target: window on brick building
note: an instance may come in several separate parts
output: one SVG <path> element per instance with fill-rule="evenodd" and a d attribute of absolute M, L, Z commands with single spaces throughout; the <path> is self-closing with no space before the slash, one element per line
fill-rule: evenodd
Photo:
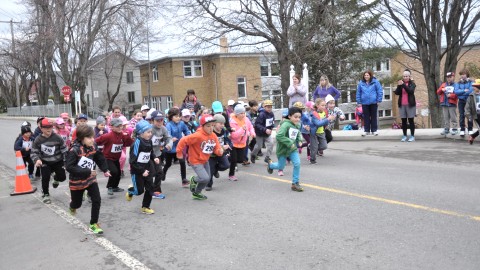
<path fill-rule="evenodd" d="M 128 102 L 131 103 L 135 103 L 135 92 L 131 91 L 129 92 L 128 93 Z"/>
<path fill-rule="evenodd" d="M 183 62 L 184 77 L 187 78 L 201 77 L 203 76 L 202 65 L 202 61 L 200 60 L 188 60 Z"/>
<path fill-rule="evenodd" d="M 152 70 L 152 74 L 153 82 L 158 82 L 158 71 L 157 66 L 154 66 Z"/>
<path fill-rule="evenodd" d="M 126 73 L 126 77 L 127 83 L 134 83 L 133 71 L 127 71 Z"/>
<path fill-rule="evenodd" d="M 237 80 L 237 88 L 238 98 L 245 98 L 247 97 L 246 88 L 246 81 L 245 77 L 238 77 Z"/>

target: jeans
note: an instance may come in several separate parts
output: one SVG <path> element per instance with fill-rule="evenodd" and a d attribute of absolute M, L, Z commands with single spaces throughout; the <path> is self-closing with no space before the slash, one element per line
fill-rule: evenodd
<path fill-rule="evenodd" d="M 378 124 L 377 115 L 378 105 L 376 104 L 371 104 L 367 105 L 362 105 L 363 113 L 363 117 L 365 122 L 364 127 L 364 131 L 367 132 L 376 132 L 378 128 Z"/>
<path fill-rule="evenodd" d="M 272 163 L 268 166 L 272 169 L 277 170 L 283 170 L 285 167 L 287 158 L 289 158 L 294 167 L 293 169 L 292 180 L 292 184 L 298 184 L 299 182 L 300 170 L 300 164 L 301 164 L 300 160 L 300 156 L 298 152 L 299 151 L 293 151 L 287 156 L 278 156 L 278 162 L 274 163 Z"/>

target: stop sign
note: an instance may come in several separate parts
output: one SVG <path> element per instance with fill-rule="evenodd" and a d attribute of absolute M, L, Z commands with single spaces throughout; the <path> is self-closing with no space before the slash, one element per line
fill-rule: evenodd
<path fill-rule="evenodd" d="M 67 96 L 71 94 L 72 92 L 71 87 L 67 85 L 63 87 L 62 87 L 61 91 L 63 94 L 63 95 Z"/>

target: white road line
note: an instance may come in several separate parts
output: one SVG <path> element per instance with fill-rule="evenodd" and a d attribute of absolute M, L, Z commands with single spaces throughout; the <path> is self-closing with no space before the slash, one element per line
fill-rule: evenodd
<path fill-rule="evenodd" d="M 140 270 L 148 270 L 150 269 L 138 260 L 105 238 L 100 236 L 95 236 L 90 230 L 88 226 L 83 223 L 75 217 L 71 215 L 61 208 L 53 203 L 49 204 L 44 204 L 46 206 L 69 223 L 82 230 L 84 234 L 89 235 L 93 235 L 96 243 L 103 248 L 108 251 L 114 256 L 131 269 Z M 38 192 L 32 195 L 43 204 L 41 200 L 41 196 Z"/>

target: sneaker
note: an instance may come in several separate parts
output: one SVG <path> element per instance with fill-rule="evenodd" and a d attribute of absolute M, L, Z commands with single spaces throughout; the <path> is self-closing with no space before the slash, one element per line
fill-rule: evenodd
<path fill-rule="evenodd" d="M 90 230 L 95 234 L 103 234 L 103 231 L 97 223 L 93 224 L 90 225 Z"/>
<path fill-rule="evenodd" d="M 256 156 L 252 154 L 250 157 L 251 163 L 255 163 L 257 157 Z"/>
<path fill-rule="evenodd" d="M 154 192 L 153 196 L 152 197 L 152 198 L 161 199 L 165 199 L 166 196 L 164 194 L 160 192 Z"/>
<path fill-rule="evenodd" d="M 271 160 L 269 156 L 266 156 L 264 159 L 264 161 L 265 163 L 269 163 Z"/>
<path fill-rule="evenodd" d="M 231 176 L 230 175 L 228 179 L 231 181 L 238 181 L 238 178 L 234 175 Z"/>
<path fill-rule="evenodd" d="M 113 190 L 113 188 L 108 188 L 108 195 L 114 195 Z"/>
<path fill-rule="evenodd" d="M 299 183 L 295 183 L 291 185 L 291 190 L 293 191 L 302 192 L 304 191 L 303 187 L 301 187 Z"/>
<path fill-rule="evenodd" d="M 52 182 L 52 184 L 53 188 L 57 188 L 59 185 L 59 181 L 55 180 Z"/>
<path fill-rule="evenodd" d="M 410 136 L 410 139 L 409 137 L 408 142 L 414 142 L 415 141 L 415 137 L 414 136 Z"/>
<path fill-rule="evenodd" d="M 190 178 L 189 187 L 190 191 L 193 192 L 194 192 L 197 186 L 197 184 L 194 179 L 195 179 L 195 176 L 191 176 Z"/>
<path fill-rule="evenodd" d="M 46 204 L 50 204 L 51 202 L 49 195 L 50 194 L 45 194 L 41 197 L 43 198 L 42 201 L 42 202 Z"/>
<path fill-rule="evenodd" d="M 190 184 L 190 183 L 187 179 L 183 179 L 182 182 L 182 187 L 184 188 L 188 188 Z"/>
<path fill-rule="evenodd" d="M 316 160 L 312 160 L 311 158 L 310 163 L 311 164 L 317 164 Z"/>
<path fill-rule="evenodd" d="M 378 136 L 378 132 L 376 131 L 374 132 L 373 133 L 374 136 Z"/>
<path fill-rule="evenodd" d="M 220 178 L 218 177 L 220 176 L 218 171 L 217 171 L 212 175 L 216 178 Z"/>
<path fill-rule="evenodd" d="M 207 196 L 203 195 L 202 193 L 198 193 L 192 192 L 192 198 L 198 200 L 203 200 L 207 199 Z"/>
<path fill-rule="evenodd" d="M 439 134 L 441 135 L 445 135 L 449 134 L 449 130 L 445 129 Z M 456 134 L 453 134 L 454 130 L 453 132 L 452 130 L 452 135 L 454 135 Z"/>
<path fill-rule="evenodd" d="M 318 152 L 318 156 L 323 156 L 324 155 L 323 150 L 319 150 Z"/>
<path fill-rule="evenodd" d="M 213 188 L 209 186 L 208 186 L 204 189 L 207 191 L 211 191 Z"/>
<path fill-rule="evenodd" d="M 122 192 L 125 190 L 122 188 L 116 187 L 111 190 L 114 192 Z"/>
<path fill-rule="evenodd" d="M 461 130 L 459 135 L 461 136 L 465 136 L 465 131 L 462 130 L 462 132 Z"/>
<path fill-rule="evenodd" d="M 458 133 L 458 131 L 454 129 L 453 131 L 452 129 L 451 135 L 457 135 Z"/>
<path fill-rule="evenodd" d="M 32 174 L 31 175 L 30 173 L 29 178 L 32 182 L 34 179 L 34 175 Z"/>
<path fill-rule="evenodd" d="M 402 136 L 401 142 L 406 142 L 407 140 L 407 136 Z"/>
<path fill-rule="evenodd" d="M 154 214 L 155 212 L 153 209 L 145 207 L 142 207 L 141 212 L 148 215 Z"/>
<path fill-rule="evenodd" d="M 278 172 L 278 176 L 284 176 L 283 170 L 279 170 Z"/>
<path fill-rule="evenodd" d="M 69 208 L 69 211 L 72 216 L 75 216 L 76 214 L 76 209 L 72 208 Z"/>
<path fill-rule="evenodd" d="M 469 137 L 468 141 L 470 145 L 472 145 L 475 139 L 473 136 L 469 136 Z"/>
<path fill-rule="evenodd" d="M 362 137 L 364 137 L 370 135 L 370 132 L 364 132 L 363 134 L 362 132 Z"/>
<path fill-rule="evenodd" d="M 468 135 L 473 135 L 474 134 L 473 130 L 469 130 L 468 133 Z"/>
<path fill-rule="evenodd" d="M 271 174 L 273 173 L 273 169 L 270 168 L 270 163 L 271 165 L 272 161 L 268 156 L 268 160 L 266 157 L 265 160 L 266 164 L 267 162 L 267 171 L 270 175 Z"/>
<path fill-rule="evenodd" d="M 125 195 L 125 197 L 127 201 L 131 201 L 133 197 L 133 195 L 130 195 L 128 191 L 127 191 Z"/>
<path fill-rule="evenodd" d="M 264 153 L 260 152 L 256 155 L 259 157 L 263 156 L 263 154 Z"/>
<path fill-rule="evenodd" d="M 245 166 L 247 166 L 251 164 L 251 162 L 247 160 L 245 161 L 243 161 L 242 165 Z"/>

